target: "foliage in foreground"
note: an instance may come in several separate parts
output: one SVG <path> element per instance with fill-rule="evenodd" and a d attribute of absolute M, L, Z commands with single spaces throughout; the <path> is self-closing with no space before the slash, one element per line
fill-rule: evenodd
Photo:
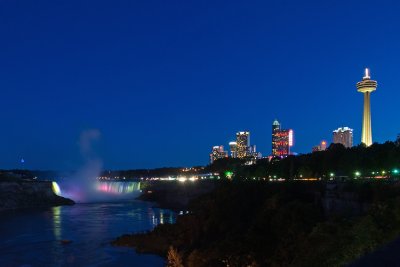
<path fill-rule="evenodd" d="M 400 187 L 379 182 L 364 185 L 353 185 L 346 188 L 354 193 L 354 201 L 368 201 L 370 206 L 369 211 L 365 214 L 355 217 L 325 214 L 321 200 L 315 196 L 323 195 L 324 183 L 295 183 L 273 184 L 255 182 L 253 183 L 225 183 L 211 193 L 196 200 L 191 206 L 191 214 L 180 216 L 174 225 L 159 225 L 151 232 L 145 234 L 129 235 L 119 238 L 115 243 L 121 245 L 130 245 L 136 247 L 139 251 L 171 256 L 170 245 L 177 249 L 173 254 L 182 257 L 184 266 L 194 267 L 203 266 L 342 266 L 400 235 Z M 367 199 L 361 196 L 365 194 L 373 195 Z M 382 194 L 388 190 L 391 194 Z"/>

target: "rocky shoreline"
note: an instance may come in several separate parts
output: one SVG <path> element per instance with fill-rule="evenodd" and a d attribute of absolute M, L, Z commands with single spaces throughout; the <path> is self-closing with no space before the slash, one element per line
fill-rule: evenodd
<path fill-rule="evenodd" d="M 75 205 L 74 201 L 57 195 L 53 192 L 52 181 L 43 181 L 16 179 L 17 180 L 0 181 L 0 212 L 24 209 L 46 207 L 65 205 Z"/>
<path fill-rule="evenodd" d="M 210 180 L 202 180 L 194 182 L 173 182 L 169 181 L 165 182 L 155 181 L 157 182 L 147 182 L 144 187 L 141 195 L 136 199 L 144 201 L 153 202 L 158 207 L 172 210 L 176 212 L 185 211 L 188 209 L 190 202 L 213 191 L 218 186 L 219 182 Z M 170 242 L 165 242 L 161 240 L 154 241 L 157 239 L 157 234 L 152 236 L 152 238 L 146 238 L 148 233 L 140 233 L 126 234 L 118 237 L 110 243 L 116 246 L 131 247 L 140 253 L 147 253 L 154 254 L 165 257 L 165 251 L 168 249 Z M 163 229 L 168 228 L 170 224 L 165 224 Z"/>

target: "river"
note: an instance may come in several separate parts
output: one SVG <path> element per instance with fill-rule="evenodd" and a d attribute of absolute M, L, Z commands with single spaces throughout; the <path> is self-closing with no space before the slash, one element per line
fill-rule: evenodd
<path fill-rule="evenodd" d="M 22 266 L 26 267 L 31 266 L 141 266 L 164 266 L 164 259 L 154 255 L 137 254 L 133 249 L 128 248 L 114 247 L 110 245 L 110 241 L 123 234 L 150 230 L 160 223 L 174 223 L 176 218 L 172 211 L 152 207 L 151 203 L 138 201 L 114 202 L 77 204 L 73 206 L 64 206 L 38 210 L 26 210 L 1 214 L 0 221 L 0 266 Z M 72 240 L 67 244 L 63 244 L 62 240 Z"/>

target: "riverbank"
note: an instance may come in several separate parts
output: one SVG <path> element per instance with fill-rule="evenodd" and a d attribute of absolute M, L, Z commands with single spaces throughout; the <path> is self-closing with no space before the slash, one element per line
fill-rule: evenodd
<path fill-rule="evenodd" d="M 277 183 L 253 182 L 222 182 L 211 192 L 194 199 L 188 206 L 189 213 L 178 217 L 176 224 L 159 225 L 151 232 L 120 236 L 114 241 L 113 245 L 134 247 L 138 252 L 153 253 L 166 257 L 168 252 L 176 251 L 175 255 L 188 267 L 218 266 L 343 266 L 393 240 L 400 235 L 400 187 L 396 184 L 387 183 L 383 181 L 372 181 L 370 182 L 350 182 L 335 186 L 322 182 L 299 182 Z"/>
<path fill-rule="evenodd" d="M 51 181 L 24 180 L 22 179 L 5 179 L 0 181 L 0 212 L 14 210 L 47 207 L 66 205 L 72 205 L 76 203 L 72 200 L 56 195 L 53 191 L 53 185 Z"/>

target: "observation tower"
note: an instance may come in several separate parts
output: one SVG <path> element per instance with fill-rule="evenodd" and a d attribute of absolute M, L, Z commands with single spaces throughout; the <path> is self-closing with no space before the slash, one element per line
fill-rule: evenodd
<path fill-rule="evenodd" d="M 363 119 L 362 130 L 362 135 L 361 142 L 365 144 L 366 146 L 370 146 L 372 143 L 372 136 L 371 117 L 370 100 L 370 96 L 371 92 L 375 91 L 377 87 L 377 81 L 371 80 L 370 75 L 369 69 L 367 67 L 365 70 L 365 76 L 364 76 L 362 81 L 361 81 L 356 84 L 357 90 L 357 91 L 363 93 L 364 95 Z"/>

